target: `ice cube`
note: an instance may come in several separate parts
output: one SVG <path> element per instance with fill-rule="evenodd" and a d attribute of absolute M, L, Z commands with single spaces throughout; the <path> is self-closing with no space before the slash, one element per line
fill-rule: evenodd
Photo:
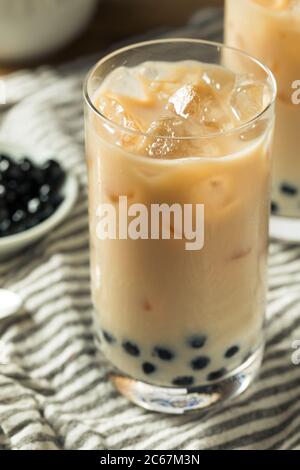
<path fill-rule="evenodd" d="M 267 101 L 267 88 L 264 83 L 260 82 L 256 82 L 249 78 L 240 80 L 238 79 L 235 87 L 232 92 L 230 102 L 231 108 L 234 115 L 237 121 L 245 122 L 250 120 L 263 111 L 265 105 Z"/>
<path fill-rule="evenodd" d="M 178 157 L 179 155 L 184 156 L 184 142 L 175 137 L 184 137 L 186 134 L 186 130 L 184 126 L 183 120 L 177 117 L 166 117 L 153 122 L 147 131 L 148 136 L 144 138 L 142 146 L 143 145 L 148 156 L 155 158 L 167 158 Z"/>
<path fill-rule="evenodd" d="M 115 126 L 107 123 L 105 123 L 100 127 L 100 131 L 108 140 L 113 139 L 116 144 L 129 150 L 134 148 L 139 142 L 140 137 L 138 133 L 142 130 L 139 122 L 130 115 L 116 98 L 105 95 L 100 95 L 98 98 L 97 106 L 100 112 L 112 122 L 119 126 Z"/>
<path fill-rule="evenodd" d="M 116 97 L 108 95 L 101 95 L 99 98 L 98 107 L 99 111 L 106 117 L 115 123 L 123 127 L 128 128 L 132 130 L 139 130 L 140 127 L 137 121 L 127 112 L 125 110 L 121 103 L 120 103 Z"/>
<path fill-rule="evenodd" d="M 202 78 L 206 84 L 210 86 L 213 90 L 215 94 L 218 94 L 218 96 L 223 97 L 231 91 L 234 86 L 235 82 L 236 75 L 231 71 L 219 66 L 215 66 L 210 70 L 203 73 Z"/>
<path fill-rule="evenodd" d="M 199 81 L 199 83 L 195 84 L 188 84 L 181 87 L 169 98 L 168 107 L 169 111 L 173 108 L 176 114 L 186 119 L 195 116 L 199 116 L 203 107 L 209 98 L 213 98 L 213 92 L 209 85 L 203 81 Z"/>
<path fill-rule="evenodd" d="M 138 72 L 142 77 L 151 82 L 152 81 L 156 81 L 165 80 L 170 74 L 170 63 L 168 62 L 164 62 L 158 61 L 156 62 L 148 61 L 141 64 L 143 65 L 138 66 Z"/>
<path fill-rule="evenodd" d="M 216 156 L 221 152 L 216 142 L 205 138 L 211 131 L 211 129 L 207 129 L 205 125 L 198 122 L 194 122 L 190 119 L 186 120 L 178 116 L 166 117 L 152 123 L 147 132 L 148 136 L 144 138 L 141 150 L 145 154 L 153 158 L 160 158 L 173 159 L 171 158 L 200 157 Z"/>
<path fill-rule="evenodd" d="M 202 125 L 206 133 L 217 132 L 221 132 L 230 129 L 234 128 L 234 120 L 230 108 L 227 103 L 220 99 L 213 98 L 207 100 L 203 108 L 199 117 Z"/>
<path fill-rule="evenodd" d="M 147 97 L 143 83 L 140 78 L 140 76 L 136 68 L 122 67 L 118 67 L 106 77 L 101 87 L 103 93 L 104 92 L 109 91 L 110 95 L 120 96 L 124 96 L 138 100 L 143 101 L 147 100 Z"/>
<path fill-rule="evenodd" d="M 188 135 L 204 135 L 229 129 L 234 127 L 234 117 L 226 99 L 221 93 L 221 84 L 219 80 L 214 81 L 213 76 L 204 73 L 200 81 L 195 85 L 186 85 L 178 89 L 170 98 L 167 107 L 168 111 L 176 114 L 188 122 Z"/>

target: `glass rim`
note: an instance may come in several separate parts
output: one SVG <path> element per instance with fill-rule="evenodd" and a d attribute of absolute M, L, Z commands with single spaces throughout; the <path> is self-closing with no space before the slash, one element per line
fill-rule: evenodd
<path fill-rule="evenodd" d="M 234 47 L 228 46 L 222 43 L 207 40 L 188 38 L 166 38 L 134 43 L 130 45 L 117 49 L 101 58 L 88 72 L 84 81 L 83 90 L 84 100 L 93 113 L 105 123 L 124 132 L 140 137 L 149 137 L 148 133 L 135 130 L 117 123 L 106 116 L 99 111 L 94 104 L 88 92 L 88 84 L 93 75 L 99 67 L 112 58 L 128 51 L 147 46 L 172 43 L 190 43 L 213 47 L 218 50 L 224 49 L 229 50 L 242 56 L 248 59 L 255 64 L 266 73 L 267 79 L 270 79 L 270 86 L 271 92 L 269 101 L 262 111 L 256 114 L 250 119 L 235 128 L 222 131 L 222 130 L 205 135 L 177 136 L 155 135 L 156 138 L 174 141 L 187 141 L 204 139 L 207 140 L 218 137 L 224 137 L 239 133 L 253 125 L 268 112 L 268 111 L 275 103 L 277 95 L 277 83 L 274 75 L 269 67 L 256 58 L 244 51 Z"/>

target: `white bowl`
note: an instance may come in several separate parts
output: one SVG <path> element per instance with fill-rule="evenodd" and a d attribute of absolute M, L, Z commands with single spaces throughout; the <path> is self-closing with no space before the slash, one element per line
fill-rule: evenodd
<path fill-rule="evenodd" d="M 55 51 L 69 42 L 83 30 L 91 18 L 95 10 L 98 0 L 0 0 L 0 61 L 5 62 L 22 62 L 39 58 L 46 54 Z"/>
<path fill-rule="evenodd" d="M 39 240 L 63 221 L 73 208 L 78 194 L 78 183 L 76 178 L 71 172 L 67 172 L 65 181 L 61 190 L 64 199 L 62 203 L 50 217 L 36 226 L 23 232 L 9 236 L 0 238 L 0 259 L 5 259 L 11 257 L 12 254 L 17 252 Z M 37 153 L 26 148 L 12 144 L 0 143 L 0 153 L 6 154 L 17 160 L 25 156 L 29 157 L 34 163 L 41 164 L 47 160 L 50 156 L 37 154 Z"/>

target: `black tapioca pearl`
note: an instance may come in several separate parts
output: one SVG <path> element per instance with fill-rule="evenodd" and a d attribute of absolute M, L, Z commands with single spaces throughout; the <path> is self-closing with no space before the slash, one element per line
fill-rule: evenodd
<path fill-rule="evenodd" d="M 168 349 L 163 347 L 155 347 L 153 351 L 153 356 L 156 356 L 160 359 L 164 361 L 169 361 L 173 359 L 174 357 L 174 353 Z"/>
<path fill-rule="evenodd" d="M 40 200 L 37 198 L 32 198 L 34 199 L 30 199 L 27 203 L 27 211 L 31 214 L 35 214 L 40 210 L 41 204 Z"/>
<path fill-rule="evenodd" d="M 44 184 L 39 188 L 39 192 L 40 196 L 48 196 L 50 192 L 50 185 L 48 184 Z"/>
<path fill-rule="evenodd" d="M 10 190 L 16 191 L 18 187 L 18 182 L 17 180 L 11 179 L 10 181 L 9 179 L 6 185 L 7 189 Z"/>
<path fill-rule="evenodd" d="M 13 223 L 19 223 L 25 220 L 26 216 L 26 212 L 21 209 L 20 209 L 13 213 L 12 218 L 11 218 Z"/>
<path fill-rule="evenodd" d="M 26 225 L 23 223 L 19 223 L 17 224 L 13 224 L 11 227 L 10 231 L 10 235 L 17 234 L 22 232 L 26 230 Z"/>
<path fill-rule="evenodd" d="M 11 227 L 11 220 L 7 218 L 0 220 L 0 237 L 3 237 L 8 235 Z"/>
<path fill-rule="evenodd" d="M 57 161 L 53 159 L 49 159 L 43 166 L 42 169 L 45 173 L 52 189 L 56 189 L 60 188 L 65 179 L 65 172 Z"/>
<path fill-rule="evenodd" d="M 200 356 L 198 357 L 193 359 L 190 364 L 192 369 L 196 371 L 197 370 L 202 370 L 206 368 L 209 364 L 210 363 L 210 359 L 208 357 L 204 356 Z"/>
<path fill-rule="evenodd" d="M 271 204 L 271 211 L 273 214 L 277 214 L 279 211 L 279 207 L 278 203 L 277 203 L 274 201 L 272 201 Z"/>
<path fill-rule="evenodd" d="M 47 203 L 42 205 L 39 214 L 39 218 L 41 222 L 49 218 L 55 211 L 55 209 L 51 204 Z"/>
<path fill-rule="evenodd" d="M 25 222 L 25 226 L 26 230 L 34 227 L 39 224 L 40 221 L 38 217 L 32 215 L 26 219 Z"/>
<path fill-rule="evenodd" d="M 107 343 L 112 344 L 116 342 L 116 340 L 114 336 L 112 334 L 105 330 L 103 330 L 103 337 Z"/>
<path fill-rule="evenodd" d="M 50 193 L 50 197 L 49 200 L 52 205 L 55 209 L 59 207 L 63 201 L 63 197 L 60 194 L 56 193 Z"/>
<path fill-rule="evenodd" d="M 144 373 L 148 375 L 154 373 L 156 370 L 156 366 L 154 364 L 147 362 L 146 362 L 142 364 L 142 368 Z"/>
<path fill-rule="evenodd" d="M 5 155 L 1 155 L 0 164 L 0 171 L 2 174 L 6 174 L 9 170 L 13 164 L 12 159 L 11 161 L 10 157 L 9 157 Z"/>
<path fill-rule="evenodd" d="M 0 206 L 0 221 L 2 221 L 8 218 L 9 218 L 9 213 L 7 209 L 5 208 L 1 208 Z"/>
<path fill-rule="evenodd" d="M 30 173 L 30 177 L 33 184 L 34 185 L 36 185 L 36 189 L 37 188 L 44 184 L 46 179 L 46 175 L 43 169 L 37 167 L 33 167 Z"/>
<path fill-rule="evenodd" d="M 207 340 L 207 337 L 203 335 L 193 335 L 195 336 L 191 336 L 188 340 L 188 344 L 191 348 L 196 349 L 198 349 L 203 348 Z"/>
<path fill-rule="evenodd" d="M 11 159 L 7 154 L 1 153 L 0 156 L 0 162 L 4 160 L 11 162 L 12 161 Z"/>
<path fill-rule="evenodd" d="M 127 341 L 122 344 L 123 348 L 128 354 L 132 356 L 137 357 L 140 355 L 140 351 L 139 347 L 135 344 L 129 341 Z"/>
<path fill-rule="evenodd" d="M 7 172 L 7 177 L 12 180 L 19 182 L 22 180 L 23 176 L 23 174 L 19 166 L 20 165 L 15 164 L 13 166 L 12 164 Z"/>
<path fill-rule="evenodd" d="M 286 183 L 282 183 L 280 187 L 281 192 L 286 195 L 289 196 L 296 196 L 298 193 L 298 188 L 292 185 L 293 184 Z"/>
<path fill-rule="evenodd" d="M 231 347 L 225 352 L 224 357 L 228 359 L 231 358 L 236 355 L 239 351 L 239 346 L 235 345 Z"/>
<path fill-rule="evenodd" d="M 10 189 L 7 189 L 6 194 L 6 201 L 9 206 L 12 206 L 17 203 L 16 202 L 18 197 L 15 191 Z"/>
<path fill-rule="evenodd" d="M 28 157 L 25 157 L 20 160 L 19 165 L 20 168 L 24 175 L 24 173 L 26 173 L 30 172 L 33 168 L 34 166 L 32 162 Z"/>
<path fill-rule="evenodd" d="M 214 371 L 209 374 L 208 373 L 207 379 L 208 381 L 212 381 L 217 380 L 223 377 L 226 373 L 226 369 L 224 368 Z"/>
<path fill-rule="evenodd" d="M 181 377 L 176 377 L 172 382 L 173 385 L 178 386 L 186 387 L 191 386 L 194 384 L 194 378 L 191 376 L 179 376 Z"/>
<path fill-rule="evenodd" d="M 20 183 L 17 188 L 17 193 L 20 198 L 24 198 L 28 200 L 32 197 L 32 198 L 35 197 L 35 191 L 34 191 L 30 182 L 31 181 L 24 181 Z"/>

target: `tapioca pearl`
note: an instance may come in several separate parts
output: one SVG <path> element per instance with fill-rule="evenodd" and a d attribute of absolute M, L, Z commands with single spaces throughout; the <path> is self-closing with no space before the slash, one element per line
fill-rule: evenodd
<path fill-rule="evenodd" d="M 298 188 L 295 186 L 289 183 L 285 183 L 285 182 L 281 184 L 280 189 L 282 193 L 288 196 L 296 196 L 298 193 Z"/>
<path fill-rule="evenodd" d="M 192 369 L 196 371 L 205 369 L 209 364 L 210 363 L 210 359 L 208 357 L 204 356 L 200 356 L 193 359 L 190 364 Z"/>
<path fill-rule="evenodd" d="M 168 361 L 172 360 L 175 356 L 175 354 L 170 350 L 166 348 L 162 347 L 155 347 L 153 351 L 152 355 L 164 361 Z"/>
<path fill-rule="evenodd" d="M 273 201 L 271 203 L 271 210 L 272 214 L 276 214 L 279 213 L 279 206 L 277 202 Z"/>
<path fill-rule="evenodd" d="M 138 357 L 140 355 L 140 351 L 139 347 L 135 344 L 129 341 L 124 341 L 122 345 L 123 349 L 130 355 L 134 357 Z"/>
<path fill-rule="evenodd" d="M 239 346 L 235 345 L 234 345 L 231 347 L 225 352 L 224 357 L 228 359 L 233 357 L 238 353 L 240 349 Z"/>
<path fill-rule="evenodd" d="M 192 335 L 188 340 L 188 345 L 193 349 L 199 349 L 205 346 L 206 340 L 207 342 L 207 337 L 204 335 Z"/>
<path fill-rule="evenodd" d="M 191 386 L 194 384 L 194 378 L 191 376 L 178 376 L 180 377 L 176 377 L 172 382 L 172 384 L 176 386 L 180 386 L 184 387 Z"/>
<path fill-rule="evenodd" d="M 212 372 L 208 374 L 207 379 L 209 381 L 214 381 L 219 379 L 223 377 L 226 373 L 227 372 L 225 368 L 223 368 Z"/>
<path fill-rule="evenodd" d="M 152 374 L 156 372 L 156 366 L 153 364 L 149 362 L 146 362 L 142 364 L 142 366 L 143 372 L 147 375 L 148 375 Z"/>
<path fill-rule="evenodd" d="M 103 337 L 106 342 L 110 344 L 112 344 L 116 342 L 116 338 L 110 333 L 106 330 L 103 330 Z"/>

